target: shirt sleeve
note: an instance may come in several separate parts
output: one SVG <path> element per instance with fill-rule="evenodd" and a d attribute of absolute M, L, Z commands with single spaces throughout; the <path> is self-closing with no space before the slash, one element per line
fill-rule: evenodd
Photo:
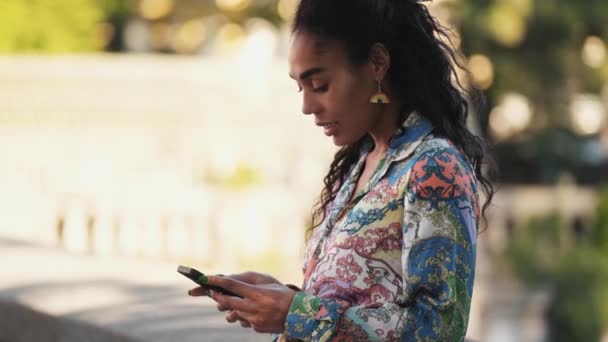
<path fill-rule="evenodd" d="M 404 210 L 402 260 L 404 303 L 388 303 L 378 307 L 352 306 L 348 303 L 334 298 L 323 298 L 301 292 L 295 294 L 286 319 L 284 334 L 287 340 L 326 341 L 462 341 L 466 335 L 475 268 L 475 244 L 478 212 L 475 176 L 470 166 L 456 149 L 446 148 L 432 150 L 421 154 L 414 164 L 409 175 L 408 186 L 403 199 Z"/>

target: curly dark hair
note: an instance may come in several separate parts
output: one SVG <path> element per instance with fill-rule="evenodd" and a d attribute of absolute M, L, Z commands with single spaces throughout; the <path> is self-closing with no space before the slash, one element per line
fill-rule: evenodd
<path fill-rule="evenodd" d="M 484 140 L 470 132 L 466 125 L 469 109 L 469 99 L 480 99 L 479 94 L 467 91 L 462 85 L 456 72 L 457 68 L 467 72 L 453 46 L 451 31 L 440 24 L 430 13 L 426 5 L 416 0 L 301 0 L 298 4 L 291 33 L 307 32 L 323 40 L 340 42 L 345 46 L 351 63 L 356 66 L 368 63 L 371 47 L 376 43 L 382 43 L 390 53 L 391 63 L 387 76 L 396 96 L 400 99 L 403 107 L 400 111 L 402 119 L 412 111 L 416 111 L 430 120 L 434 126 L 435 133 L 452 141 L 469 159 L 486 196 L 481 213 L 485 220 L 485 214 L 495 192 L 492 182 L 482 174 L 484 168 L 494 169 L 494 164 L 488 153 Z M 349 170 L 357 160 L 365 137 L 358 141 L 341 148 L 336 154 L 324 181 L 324 188 L 313 212 L 311 232 L 324 221 L 328 205 L 333 201 Z"/>

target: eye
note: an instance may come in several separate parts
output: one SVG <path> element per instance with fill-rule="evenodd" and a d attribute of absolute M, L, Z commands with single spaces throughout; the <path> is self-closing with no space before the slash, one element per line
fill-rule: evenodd
<path fill-rule="evenodd" d="M 327 91 L 328 89 L 328 83 L 322 79 L 320 78 L 313 78 L 310 83 L 313 92 L 318 93 L 322 93 Z"/>
<path fill-rule="evenodd" d="M 328 86 L 327 84 L 316 87 L 313 87 L 313 91 L 319 93 L 323 93 L 327 91 L 328 90 Z"/>

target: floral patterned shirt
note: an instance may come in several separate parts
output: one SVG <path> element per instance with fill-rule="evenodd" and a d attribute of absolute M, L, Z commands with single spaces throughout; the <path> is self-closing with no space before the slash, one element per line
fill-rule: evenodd
<path fill-rule="evenodd" d="M 371 178 L 360 194 L 353 194 L 367 155 L 372 146 L 371 141 L 362 149 L 359 160 L 351 169 L 348 177 L 330 206 L 325 220 L 308 242 L 304 260 L 304 280 L 302 291 L 297 293 L 291 303 L 282 335 L 276 336 L 275 341 L 463 341 L 466 333 L 474 278 L 476 250 L 476 236 L 479 213 L 477 186 L 474 172 L 466 157 L 448 140 L 432 133 L 433 127 L 427 119 L 414 112 L 404 121 L 402 132 L 393 137 L 384 163 Z"/>

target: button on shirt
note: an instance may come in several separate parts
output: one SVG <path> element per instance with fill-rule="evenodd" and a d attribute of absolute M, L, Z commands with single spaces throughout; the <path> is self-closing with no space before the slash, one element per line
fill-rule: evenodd
<path fill-rule="evenodd" d="M 275 337 L 276 341 L 463 341 L 466 334 L 474 279 L 476 248 L 476 237 L 479 213 L 477 185 L 473 169 L 464 154 L 447 139 L 434 134 L 431 122 L 414 111 L 403 123 L 402 132 L 392 138 L 385 161 L 359 193 L 352 196 L 367 156 L 372 147 L 371 137 L 361 150 L 359 160 L 352 168 L 333 202 L 329 205 L 324 222 L 317 228 L 307 244 L 303 265 L 304 279 L 302 290 L 295 295 L 288 312 L 283 334 Z"/>

